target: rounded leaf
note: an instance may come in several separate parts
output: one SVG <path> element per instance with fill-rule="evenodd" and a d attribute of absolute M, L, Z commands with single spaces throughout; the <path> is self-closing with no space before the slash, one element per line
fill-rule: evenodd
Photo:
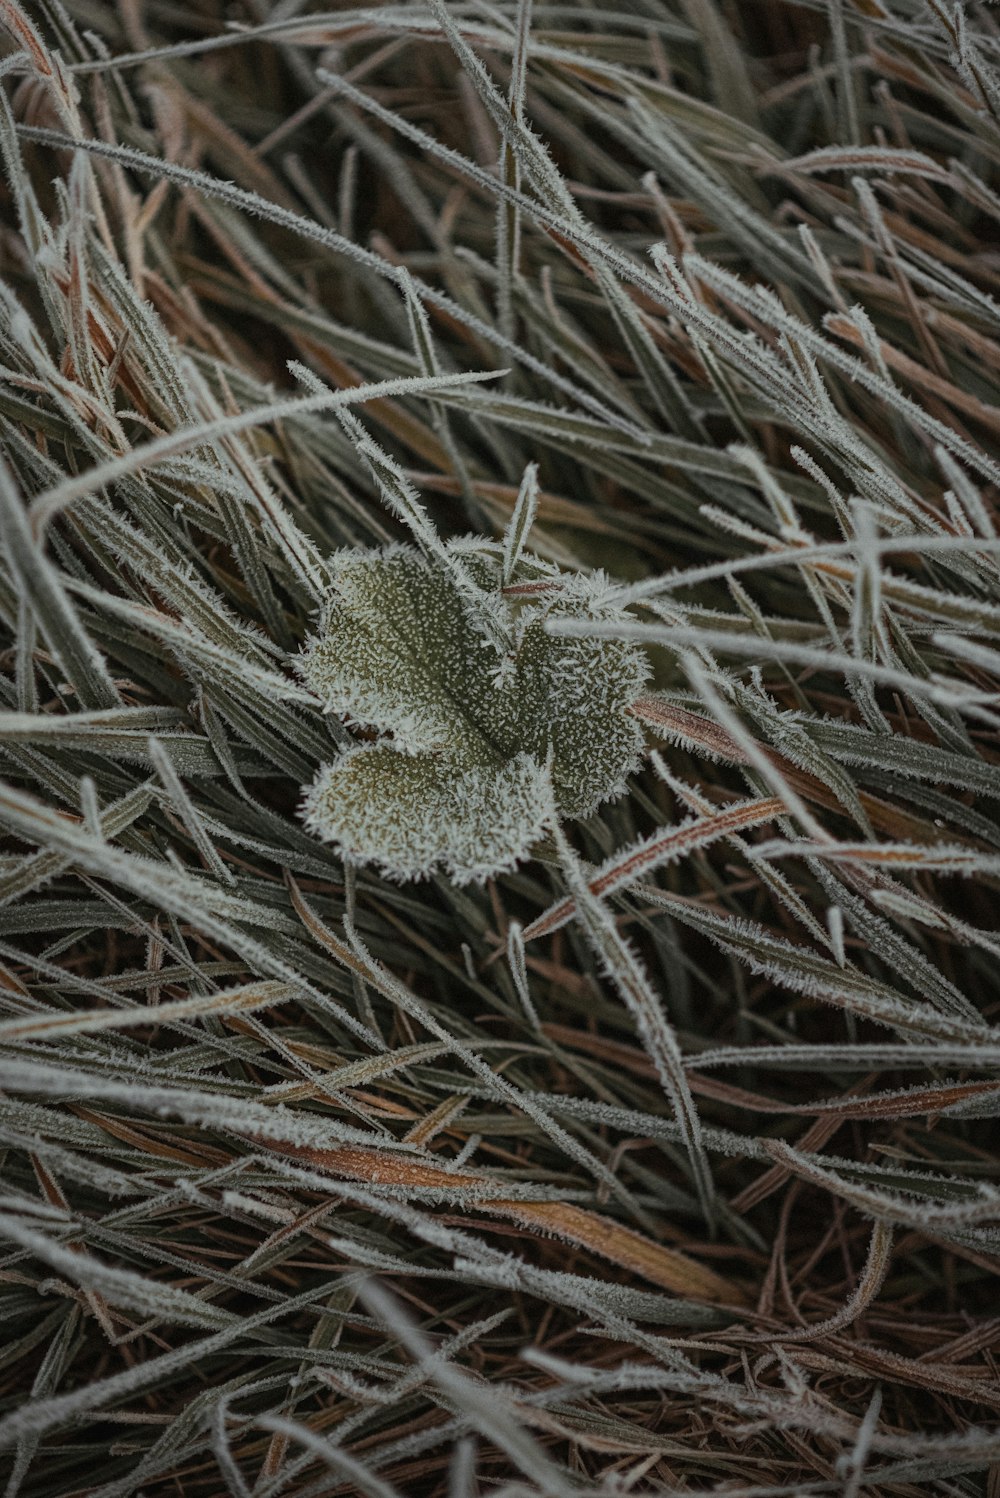
<path fill-rule="evenodd" d="M 551 816 L 551 800 L 545 768 L 526 753 L 493 765 L 468 764 L 455 756 L 428 754 L 406 755 L 386 745 L 370 744 L 347 751 L 339 760 L 322 769 L 307 796 L 304 810 L 308 828 L 321 839 L 335 843 L 342 857 L 351 863 L 374 863 L 389 877 L 400 880 L 420 878 L 441 870 L 462 884 L 513 867 L 542 835 Z"/>
<path fill-rule="evenodd" d="M 374 861 L 399 878 L 444 868 L 459 879 L 482 878 L 522 858 L 552 812 L 584 817 L 621 791 L 640 760 L 644 733 L 630 710 L 649 674 L 643 652 L 627 641 L 551 636 L 544 627 L 548 617 L 622 617 L 602 603 L 603 579 L 565 573 L 532 557 L 522 557 L 514 577 L 531 590 L 504 590 L 501 548 L 475 538 L 449 542 L 433 560 L 408 545 L 342 553 L 330 563 L 336 589 L 317 634 L 298 660 L 300 673 L 327 708 L 386 737 L 377 745 L 363 747 L 324 770 L 307 800 L 310 827 L 357 862 Z"/>

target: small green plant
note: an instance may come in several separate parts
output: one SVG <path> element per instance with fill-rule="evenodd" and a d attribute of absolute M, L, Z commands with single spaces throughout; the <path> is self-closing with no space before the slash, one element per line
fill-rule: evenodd
<path fill-rule="evenodd" d="M 320 771 L 305 800 L 306 825 L 353 863 L 375 863 L 390 877 L 410 880 L 440 869 L 461 883 L 485 878 L 525 858 L 555 816 L 584 817 L 624 790 L 627 776 L 638 767 L 643 732 L 628 711 L 647 678 L 645 658 L 633 645 L 615 640 L 552 637 L 545 628 L 548 617 L 619 620 L 625 616 L 601 601 L 606 584 L 600 575 L 566 574 L 534 558 L 517 562 L 508 585 L 501 547 L 473 538 L 450 542 L 432 557 L 406 546 L 342 553 L 332 561 L 334 589 L 318 634 L 299 659 L 300 673 L 328 710 L 379 736 L 352 747 Z"/>

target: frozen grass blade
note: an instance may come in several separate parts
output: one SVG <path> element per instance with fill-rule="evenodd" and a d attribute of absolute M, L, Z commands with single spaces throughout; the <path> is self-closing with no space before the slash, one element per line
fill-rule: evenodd
<path fill-rule="evenodd" d="M 502 570 L 502 582 L 506 588 L 513 580 L 518 562 L 537 515 L 539 493 L 537 465 L 531 464 L 526 468 L 517 496 L 509 525 L 504 535 Z"/>
<path fill-rule="evenodd" d="M 703 1213 L 711 1225 L 715 1216 L 711 1171 L 704 1151 L 697 1111 L 684 1074 L 680 1049 L 659 997 L 654 991 L 634 952 L 621 937 L 613 920 L 598 896 L 593 895 L 567 843 L 557 828 L 553 832 L 559 850 L 563 871 L 571 890 L 576 912 L 603 968 L 634 1019 L 660 1081 L 671 1102 L 689 1154 L 690 1164 Z"/>

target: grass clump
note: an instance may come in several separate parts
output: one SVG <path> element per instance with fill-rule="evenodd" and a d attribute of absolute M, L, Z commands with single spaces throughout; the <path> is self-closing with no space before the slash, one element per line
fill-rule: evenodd
<path fill-rule="evenodd" d="M 993 1494 L 1000 1469 L 996 1351 L 1000 714 L 998 31 L 990 7 L 895 0 L 650 0 L 614 11 L 586 2 L 343 6 L 6 0 L 0 135 L 5 172 L 0 379 L 0 1141 L 3 1147 L 0 1457 L 7 1498 L 332 1495 L 919 1494 Z"/>

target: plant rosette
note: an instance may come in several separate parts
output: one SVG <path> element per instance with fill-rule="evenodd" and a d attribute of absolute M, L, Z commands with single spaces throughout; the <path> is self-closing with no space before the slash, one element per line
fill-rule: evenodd
<path fill-rule="evenodd" d="M 557 817 L 584 818 L 625 790 L 628 776 L 640 766 L 643 730 L 629 710 L 648 679 L 646 656 L 628 641 L 552 636 L 545 623 L 554 618 L 623 619 L 624 613 L 606 602 L 607 580 L 603 575 L 567 573 L 533 556 L 522 556 L 506 588 L 501 547 L 474 537 L 444 542 L 429 556 L 409 545 L 340 552 L 330 559 L 331 593 L 318 630 L 296 661 L 300 674 L 328 711 L 371 736 L 323 767 L 306 794 L 303 811 L 308 829 L 353 864 L 374 865 L 391 878 L 407 881 L 441 871 L 460 883 L 483 880 L 525 859 Z"/>

